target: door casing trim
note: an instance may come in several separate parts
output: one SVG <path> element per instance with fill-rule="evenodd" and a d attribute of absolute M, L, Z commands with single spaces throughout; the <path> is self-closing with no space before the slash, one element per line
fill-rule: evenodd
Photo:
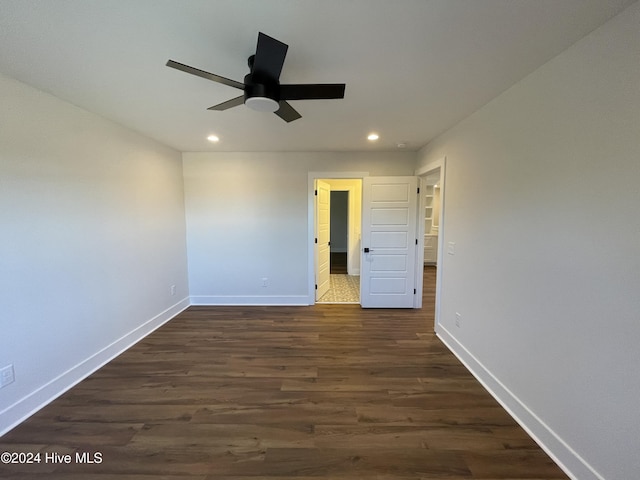
<path fill-rule="evenodd" d="M 314 192 L 316 179 L 362 179 L 369 176 L 369 172 L 341 172 L 330 171 L 326 172 L 308 172 L 308 232 L 307 236 L 308 256 L 308 264 L 307 268 L 308 274 L 308 290 L 307 299 L 308 305 L 315 305 L 315 248 L 314 244 L 315 234 L 315 197 Z"/>

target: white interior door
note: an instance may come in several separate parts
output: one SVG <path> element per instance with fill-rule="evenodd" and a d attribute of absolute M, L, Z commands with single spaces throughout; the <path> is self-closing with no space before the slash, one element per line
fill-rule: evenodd
<path fill-rule="evenodd" d="M 330 188 L 329 184 L 320 180 L 316 180 L 315 194 L 316 208 L 315 206 L 316 218 L 315 253 L 316 263 L 316 301 L 320 298 L 328 291 L 330 284 Z"/>
<path fill-rule="evenodd" d="M 365 308 L 409 308 L 414 307 L 415 283 L 418 195 L 417 191 L 418 177 L 365 177 L 363 182 L 361 287 L 361 305 Z"/>

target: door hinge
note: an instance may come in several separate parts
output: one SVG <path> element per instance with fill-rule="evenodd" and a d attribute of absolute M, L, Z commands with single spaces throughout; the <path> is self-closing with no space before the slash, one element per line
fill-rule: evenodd
<path fill-rule="evenodd" d="M 319 289 L 318 288 L 318 286 L 316 283 L 315 285 L 315 290 Z"/>
<path fill-rule="evenodd" d="M 315 244 L 319 243 L 318 242 L 318 240 L 316 237 L 315 239 Z"/>
<path fill-rule="evenodd" d="M 414 296 L 417 292 L 417 291 L 414 287 Z"/>
<path fill-rule="evenodd" d="M 416 245 L 418 245 L 418 240 L 416 237 L 415 244 Z"/>
<path fill-rule="evenodd" d="M 319 190 L 315 189 L 314 194 L 316 197 L 318 195 L 318 191 Z"/>
<path fill-rule="evenodd" d="M 330 242 L 330 240 L 327 245 L 330 246 L 331 245 Z"/>
<path fill-rule="evenodd" d="M 420 187 L 417 187 L 417 194 L 420 194 Z"/>

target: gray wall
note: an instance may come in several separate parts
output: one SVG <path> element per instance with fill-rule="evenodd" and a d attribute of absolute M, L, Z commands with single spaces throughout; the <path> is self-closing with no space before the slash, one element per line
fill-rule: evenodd
<path fill-rule="evenodd" d="M 344 191 L 331 191 L 330 234 L 330 252 L 342 252 L 346 253 L 348 249 L 347 239 L 348 231 L 348 192 Z"/>
<path fill-rule="evenodd" d="M 108 121 L 13 80 L 0 76 L 0 227 L 0 368 L 13 363 L 16 381 L 0 390 L 0 434 L 188 305 L 184 203 L 180 154 Z M 171 295 L 170 286 L 176 285 L 175 295 Z"/>
<path fill-rule="evenodd" d="M 455 242 L 455 256 L 444 252 L 441 315 L 438 332 L 539 439 L 581 480 L 600 478 L 626 480 L 639 477 L 640 399 L 640 219 L 640 4 L 636 3 L 420 151 L 419 168 L 446 156 L 444 243 Z M 455 312 L 461 313 L 461 327 L 455 326 Z"/>
<path fill-rule="evenodd" d="M 310 275 L 308 252 L 311 239 L 308 234 L 309 195 L 308 180 L 309 172 L 367 172 L 371 175 L 411 175 L 415 166 L 415 152 L 359 153 L 240 152 L 236 153 L 183 153 L 189 260 L 189 281 L 191 298 L 194 303 L 211 304 L 309 304 L 308 280 Z M 268 287 L 262 287 L 262 278 L 268 278 Z"/>

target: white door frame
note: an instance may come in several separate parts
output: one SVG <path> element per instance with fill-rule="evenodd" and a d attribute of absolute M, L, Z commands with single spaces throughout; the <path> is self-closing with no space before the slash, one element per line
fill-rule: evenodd
<path fill-rule="evenodd" d="M 332 171 L 330 172 L 308 172 L 308 235 L 307 239 L 308 251 L 308 305 L 315 305 L 315 246 L 314 242 L 315 236 L 315 179 L 362 179 L 369 176 L 369 172 L 338 172 Z"/>
<path fill-rule="evenodd" d="M 425 182 L 425 178 L 429 175 L 440 169 L 440 193 L 439 216 L 438 241 L 435 306 L 435 326 L 437 327 L 440 323 L 441 287 L 442 289 L 443 267 L 444 241 L 445 233 L 445 200 L 446 190 L 445 186 L 446 174 L 446 157 L 442 157 L 427 164 L 416 171 L 414 175 L 419 176 L 421 192 L 424 192 Z M 421 251 L 417 252 L 421 267 L 424 260 L 424 217 L 419 224 L 419 242 L 422 246 Z M 418 275 L 416 284 L 419 292 L 422 292 L 423 286 L 423 274 Z M 424 216 L 424 201 L 425 196 L 421 194 L 418 212 Z M 419 295 L 420 306 L 422 303 L 422 295 Z"/>

